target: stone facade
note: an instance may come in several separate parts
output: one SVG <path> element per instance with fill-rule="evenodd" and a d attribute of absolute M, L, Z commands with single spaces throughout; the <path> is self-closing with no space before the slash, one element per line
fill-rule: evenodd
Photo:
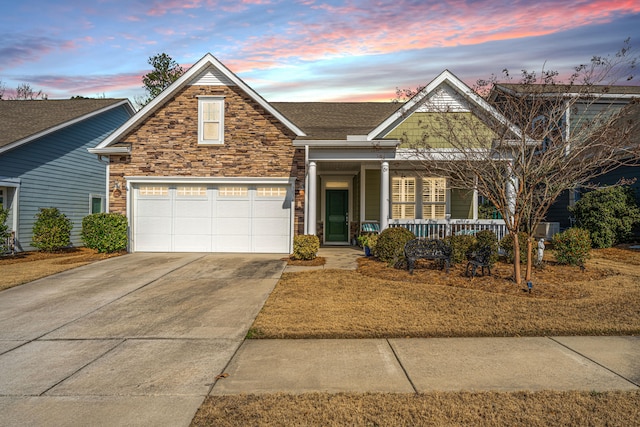
<path fill-rule="evenodd" d="M 109 200 L 110 212 L 126 212 L 125 176 L 207 177 L 296 177 L 295 192 L 295 218 L 294 229 L 297 234 L 303 234 L 304 208 L 303 186 L 304 182 L 304 151 L 293 147 L 294 134 L 237 86 L 186 86 L 119 142 L 131 146 L 131 155 L 114 155 L 110 156 L 110 190 L 117 184 L 123 191 L 114 190 L 110 193 Z M 198 96 L 225 96 L 224 127 L 224 145 L 198 145 Z"/>

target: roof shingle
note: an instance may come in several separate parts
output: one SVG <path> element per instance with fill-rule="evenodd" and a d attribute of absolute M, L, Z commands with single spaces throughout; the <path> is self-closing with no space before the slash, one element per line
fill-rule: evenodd
<path fill-rule="evenodd" d="M 2 147 L 48 130 L 72 120 L 76 119 L 101 109 L 123 101 L 123 99 L 72 99 L 68 100 L 0 100 L 0 147 Z"/>

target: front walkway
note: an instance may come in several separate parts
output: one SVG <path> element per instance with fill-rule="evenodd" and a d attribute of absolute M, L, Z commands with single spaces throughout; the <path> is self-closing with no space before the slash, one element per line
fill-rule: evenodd
<path fill-rule="evenodd" d="M 357 270 L 357 259 L 364 256 L 364 251 L 362 248 L 355 246 L 322 246 L 318 252 L 318 256 L 325 258 L 326 262 L 323 266 L 310 267 L 302 266 L 292 266 L 288 265 L 285 269 L 286 273 L 326 269 L 332 269 Z"/>

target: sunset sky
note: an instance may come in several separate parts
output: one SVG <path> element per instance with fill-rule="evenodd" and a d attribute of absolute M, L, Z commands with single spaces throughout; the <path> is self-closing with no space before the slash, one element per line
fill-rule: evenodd
<path fill-rule="evenodd" d="M 536 0 L 395 0 L 391 1 L 277 0 L 16 0 L 3 2 L 0 18 L 0 79 L 5 87 L 5 99 L 20 83 L 29 83 L 35 90 L 42 90 L 52 99 L 77 95 L 133 98 L 144 93 L 140 77 L 151 69 L 146 60 L 156 53 L 166 53 L 186 68 L 210 52 L 269 101 L 336 101 L 391 100 L 397 88 L 414 88 L 427 83 L 444 69 L 448 69 L 468 84 L 501 72 L 504 67 L 517 74 L 521 69 L 538 70 L 544 67 L 565 72 L 597 55 L 615 54 L 628 36 L 640 52 L 640 0 Z"/>

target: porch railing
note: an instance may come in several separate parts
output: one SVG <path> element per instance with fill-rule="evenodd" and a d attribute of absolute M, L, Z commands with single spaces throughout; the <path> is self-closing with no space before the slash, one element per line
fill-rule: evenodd
<path fill-rule="evenodd" d="M 494 219 L 481 219 L 477 220 L 465 219 L 444 219 L 440 220 L 390 220 L 389 227 L 403 227 L 408 229 L 414 233 L 418 238 L 435 239 L 441 239 L 450 235 L 473 234 L 483 230 L 489 230 L 495 233 L 499 241 L 508 233 L 505 224 L 504 220 Z"/>

